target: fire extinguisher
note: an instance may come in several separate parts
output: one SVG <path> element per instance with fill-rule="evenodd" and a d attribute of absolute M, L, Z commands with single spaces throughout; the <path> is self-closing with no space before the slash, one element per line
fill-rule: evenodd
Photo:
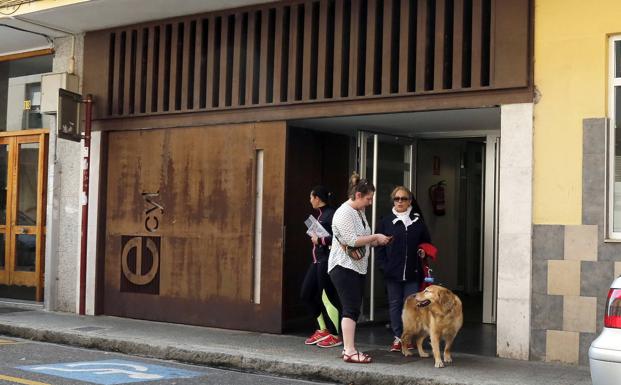
<path fill-rule="evenodd" d="M 429 187 L 429 195 L 431 202 L 432 207 L 434 214 L 438 216 L 442 216 L 446 214 L 445 207 L 445 190 L 444 186 L 447 183 L 443 180 Z"/>

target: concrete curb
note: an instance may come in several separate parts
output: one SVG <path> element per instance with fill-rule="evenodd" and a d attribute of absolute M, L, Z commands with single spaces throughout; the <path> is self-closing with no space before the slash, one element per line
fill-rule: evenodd
<path fill-rule="evenodd" d="M 284 359 L 276 360 L 267 358 L 263 355 L 256 355 L 245 353 L 241 355 L 223 350 L 186 349 L 173 346 L 161 346 L 139 341 L 72 333 L 64 331 L 48 330 L 36 330 L 28 327 L 0 324 L 0 334 L 32 340 L 134 355 L 228 369 L 232 369 L 311 380 L 361 385 L 381 384 L 386 385 L 470 385 L 466 383 L 451 381 L 447 382 L 429 378 L 417 378 L 402 376 L 384 372 L 380 373 L 371 371 L 364 365 L 352 365 L 346 368 L 335 365 L 312 364 Z"/>

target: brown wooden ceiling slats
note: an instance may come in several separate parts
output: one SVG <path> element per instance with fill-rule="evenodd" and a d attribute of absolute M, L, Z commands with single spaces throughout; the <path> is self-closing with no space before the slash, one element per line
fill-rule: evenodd
<path fill-rule="evenodd" d="M 440 90 L 444 88 L 444 68 L 445 60 L 444 56 L 445 44 L 445 22 L 446 0 L 436 0 L 435 29 L 434 71 L 433 82 L 434 80 L 433 89 L 436 90 Z"/>
<path fill-rule="evenodd" d="M 108 45 L 99 51 L 108 64 L 103 112 L 107 116 L 126 116 L 156 113 L 179 112 L 299 103 L 336 99 L 420 94 L 527 85 L 529 44 L 527 0 L 374 0 L 292 0 L 287 2 L 223 12 L 101 32 L 107 39 L 92 39 Z M 510 52 L 516 43 L 521 52 Z M 518 38 L 510 36 L 515 30 Z M 504 56 L 518 58 L 517 62 Z"/>
<path fill-rule="evenodd" d="M 345 45 L 344 22 L 344 0 L 335 0 L 334 42 L 334 56 L 333 77 L 332 98 L 340 98 L 342 89 L 344 65 L 343 60 L 343 49 Z"/>
<path fill-rule="evenodd" d="M 427 57 L 426 56 L 427 52 L 426 48 L 427 42 L 427 18 L 428 0 L 418 0 L 417 17 L 417 30 L 416 35 L 417 39 L 416 46 L 416 67 L 415 90 L 417 92 L 425 91 L 425 74 Z"/>
<path fill-rule="evenodd" d="M 464 4 L 464 0 L 454 0 L 453 19 L 453 49 L 452 72 L 452 88 L 457 89 L 462 88 L 462 71 L 463 49 L 463 24 Z"/>
<path fill-rule="evenodd" d="M 189 101 L 192 95 L 194 87 L 190 87 L 190 78 L 192 78 L 192 84 L 194 83 L 193 79 L 194 75 L 194 65 L 195 45 L 193 40 L 195 37 L 195 21 L 187 22 L 183 23 L 183 29 L 179 32 L 183 31 L 182 45 L 183 49 L 182 54 L 182 64 L 180 67 L 181 71 L 180 102 L 175 109 L 185 111 L 191 110 Z"/>
<path fill-rule="evenodd" d="M 273 70 L 274 74 L 273 81 L 273 102 L 278 103 L 283 101 L 282 96 L 282 87 L 286 82 L 286 78 L 283 79 L 283 25 L 284 10 L 283 7 L 278 7 L 275 11 L 275 21 L 274 44 L 274 61 Z"/>
<path fill-rule="evenodd" d="M 483 0 L 472 0 L 472 52 L 471 59 L 472 57 L 471 72 L 471 86 L 474 87 L 480 85 L 481 81 L 482 51 L 482 4 Z"/>
<path fill-rule="evenodd" d="M 268 60 L 267 55 L 269 34 L 268 36 L 269 13 L 267 9 L 263 9 L 261 12 L 260 23 L 260 35 L 259 62 L 259 95 L 258 104 L 267 104 L 267 68 Z"/>
<path fill-rule="evenodd" d="M 319 3 L 319 17 L 318 34 L 317 49 L 318 47 L 317 56 L 317 71 L 316 94 L 316 98 L 319 100 L 323 100 L 326 96 L 326 73 L 328 69 L 327 57 L 328 31 L 328 14 L 329 2 L 324 1 Z"/>

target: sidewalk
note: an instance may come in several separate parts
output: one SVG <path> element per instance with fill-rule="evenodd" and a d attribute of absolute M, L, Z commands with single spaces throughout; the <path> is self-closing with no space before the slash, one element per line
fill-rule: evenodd
<path fill-rule="evenodd" d="M 536 385 L 583 385 L 591 384 L 588 368 L 494 358 L 455 353 L 453 365 L 442 369 L 434 368 L 432 358 L 421 359 L 416 356 L 407 358 L 398 354 L 388 352 L 385 346 L 363 344 L 358 346 L 363 351 L 370 353 L 374 359 L 374 363 L 366 365 L 343 363 L 340 358 L 340 348 L 324 349 L 303 345 L 304 338 L 295 336 L 266 334 L 162 323 L 103 316 L 79 316 L 71 314 L 22 309 L 0 303 L 0 335 L 12 336 L 35 340 L 104 350 L 204 365 L 342 383 L 368 384 L 483 385 L 489 384 Z"/>

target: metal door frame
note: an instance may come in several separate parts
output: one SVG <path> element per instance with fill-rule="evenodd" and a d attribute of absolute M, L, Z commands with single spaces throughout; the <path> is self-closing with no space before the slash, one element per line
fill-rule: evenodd
<path fill-rule="evenodd" d="M 368 150 L 367 141 L 371 136 L 373 139 L 373 175 L 372 182 L 374 186 L 377 186 L 378 176 L 379 148 L 380 136 L 398 138 L 404 140 L 405 154 L 406 158 L 409 158 L 409 168 L 403 182 L 404 185 L 411 190 L 415 181 L 415 161 L 414 154 L 416 143 L 414 138 L 396 135 L 382 134 L 359 130 L 357 134 L 358 168 L 361 178 L 367 178 L 366 172 L 367 166 L 367 158 Z M 370 286 L 369 307 L 369 312 L 368 316 L 370 321 L 375 321 L 375 250 L 371 247 L 371 252 L 368 271 L 369 271 Z M 377 204 L 377 194 L 374 194 L 372 207 L 371 220 L 371 231 L 375 234 L 375 225 L 377 218 L 377 214 L 376 210 Z"/>

